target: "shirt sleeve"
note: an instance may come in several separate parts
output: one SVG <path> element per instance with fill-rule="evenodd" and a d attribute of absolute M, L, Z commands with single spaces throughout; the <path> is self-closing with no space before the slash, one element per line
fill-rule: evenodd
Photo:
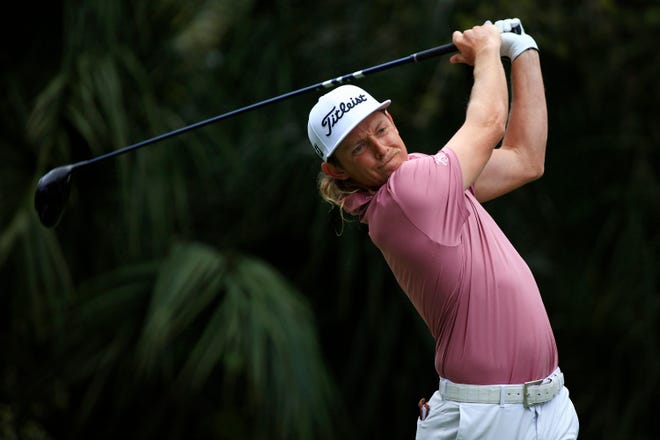
<path fill-rule="evenodd" d="M 460 243 L 461 231 L 469 213 L 465 205 L 465 198 L 462 175 L 458 158 L 452 150 L 445 147 L 433 156 L 419 155 L 404 163 L 390 178 L 388 182 L 389 189 L 393 197 L 409 221 L 436 243 L 452 246 Z"/>

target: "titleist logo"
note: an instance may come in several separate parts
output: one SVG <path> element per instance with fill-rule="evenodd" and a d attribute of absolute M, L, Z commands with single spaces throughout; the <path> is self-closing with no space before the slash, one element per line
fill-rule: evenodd
<path fill-rule="evenodd" d="M 333 127 L 335 126 L 344 115 L 361 103 L 368 101 L 364 94 L 361 94 L 356 97 L 352 97 L 348 102 L 344 102 L 339 104 L 338 109 L 336 105 L 323 117 L 321 125 L 327 128 L 326 136 L 331 136 Z"/>

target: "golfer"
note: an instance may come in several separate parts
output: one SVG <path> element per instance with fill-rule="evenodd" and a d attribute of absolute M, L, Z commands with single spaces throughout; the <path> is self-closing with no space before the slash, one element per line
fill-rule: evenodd
<path fill-rule="evenodd" d="M 409 153 L 388 110 L 390 100 L 379 102 L 362 89 L 352 85 L 340 86 L 321 97 L 309 113 L 308 134 L 313 148 L 322 160 L 318 186 L 322 197 L 368 225 L 369 236 L 381 252 L 397 280 L 428 327 L 435 341 L 435 365 L 440 384 L 428 402 L 421 400 L 416 439 L 577 439 L 579 422 L 559 367 L 554 335 L 537 285 L 530 269 L 481 203 L 496 198 L 542 176 L 547 138 L 547 109 L 537 44 L 517 19 L 506 19 L 454 33 L 452 38 L 459 51 L 449 61 L 472 66 L 474 79 L 463 125 L 435 155 Z M 502 57 L 510 59 L 512 96 L 510 110 L 507 83 Z M 506 32 L 519 25 L 522 34 Z"/>

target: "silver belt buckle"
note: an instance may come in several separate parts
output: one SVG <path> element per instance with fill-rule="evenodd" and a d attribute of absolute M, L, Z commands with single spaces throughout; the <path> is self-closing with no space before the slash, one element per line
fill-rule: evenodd
<path fill-rule="evenodd" d="M 538 380 L 526 382 L 523 385 L 523 405 L 526 409 L 527 408 L 534 405 L 529 403 L 529 396 L 528 387 L 530 386 L 539 385 L 543 383 L 545 379 L 540 379 Z"/>

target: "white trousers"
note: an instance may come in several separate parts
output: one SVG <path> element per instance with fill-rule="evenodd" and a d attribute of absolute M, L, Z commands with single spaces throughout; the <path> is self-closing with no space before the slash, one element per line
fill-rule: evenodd
<path fill-rule="evenodd" d="M 422 422 L 418 417 L 416 440 L 569 440 L 578 439 L 579 423 L 576 411 L 569 397 L 569 391 L 565 386 L 553 400 L 526 408 L 521 404 L 500 404 L 466 403 L 442 400 L 440 391 L 436 391 L 428 402 L 429 406 L 428 416 Z"/>

